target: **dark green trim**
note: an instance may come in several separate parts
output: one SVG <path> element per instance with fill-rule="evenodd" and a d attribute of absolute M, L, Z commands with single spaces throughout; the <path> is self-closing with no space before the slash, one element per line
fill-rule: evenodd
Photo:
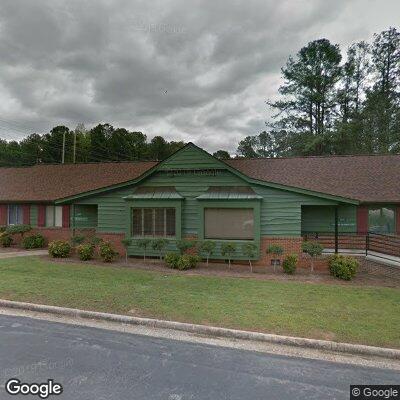
<path fill-rule="evenodd" d="M 127 199 L 125 212 L 126 216 L 125 237 L 133 240 L 135 239 L 139 239 L 141 238 L 131 236 L 131 224 L 132 208 L 163 208 L 167 207 L 176 209 L 175 216 L 175 229 L 176 235 L 172 238 L 165 238 L 168 240 L 180 240 L 182 236 L 182 200 L 133 200 Z M 151 239 L 153 237 L 145 237 Z"/>
<path fill-rule="evenodd" d="M 233 255 L 232 259 L 241 260 L 245 260 L 246 258 L 241 252 L 241 246 L 245 243 L 253 242 L 257 246 L 256 257 L 252 258 L 257 261 L 260 257 L 261 224 L 261 205 L 259 200 L 249 200 L 245 203 L 240 200 L 222 202 L 217 200 L 205 200 L 200 202 L 199 203 L 199 216 L 200 220 L 199 222 L 198 241 L 209 240 L 217 243 L 217 247 L 220 248 L 221 244 L 225 242 L 232 242 L 237 244 L 238 246 L 237 252 Z M 204 239 L 204 208 L 244 208 L 253 209 L 254 215 L 254 240 L 232 239 Z M 216 259 L 226 259 L 221 255 L 218 254 L 210 257 Z"/>
<path fill-rule="evenodd" d="M 90 191 L 81 193 L 77 195 L 62 198 L 55 201 L 56 204 L 62 204 L 70 201 L 104 192 L 115 190 L 119 188 L 136 184 L 143 180 L 156 171 L 169 160 L 184 149 L 190 146 L 195 148 L 204 153 L 209 157 L 214 159 L 230 172 L 241 178 L 249 183 L 261 185 L 283 190 L 322 198 L 352 204 L 359 204 L 358 200 L 341 197 L 304 189 L 265 181 L 250 178 L 221 160 L 217 159 L 204 150 L 190 142 L 189 143 L 164 160 L 152 167 L 136 179 Z"/>

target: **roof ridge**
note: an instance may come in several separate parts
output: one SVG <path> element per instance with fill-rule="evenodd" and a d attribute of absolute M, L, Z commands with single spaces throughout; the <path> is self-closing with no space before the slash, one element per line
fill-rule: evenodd
<path fill-rule="evenodd" d="M 76 165 L 78 166 L 87 165 L 122 164 L 135 164 L 154 163 L 158 163 L 161 161 L 153 160 L 134 160 L 130 161 L 124 160 L 126 161 L 118 161 L 86 162 L 80 162 L 74 163 L 70 162 L 62 164 L 63 163 L 42 163 L 30 165 L 7 166 L 0 166 L 0 169 L 15 169 L 32 168 L 37 167 L 58 166 L 62 167 L 65 166 L 69 166 Z"/>
<path fill-rule="evenodd" d="M 346 158 L 369 157 L 391 157 L 400 156 L 400 154 L 394 154 L 360 154 L 338 155 L 330 155 L 308 156 L 297 156 L 275 157 L 240 157 L 224 160 L 228 162 L 240 160 L 240 161 L 255 160 L 272 160 L 295 159 L 309 159 L 332 158 Z"/>

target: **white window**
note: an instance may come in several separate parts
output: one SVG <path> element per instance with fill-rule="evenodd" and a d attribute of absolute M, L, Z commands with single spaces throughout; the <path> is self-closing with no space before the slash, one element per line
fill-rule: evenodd
<path fill-rule="evenodd" d="M 176 233 L 175 230 L 176 223 L 175 216 L 175 208 L 132 208 L 132 236 L 170 237 L 174 237 Z"/>
<path fill-rule="evenodd" d="M 62 227 L 62 206 L 56 206 L 48 205 L 50 206 L 46 206 L 46 227 Z"/>
<path fill-rule="evenodd" d="M 16 225 L 23 224 L 23 213 L 22 206 L 20 205 L 9 205 L 8 208 L 8 225 Z"/>
<path fill-rule="evenodd" d="M 245 208 L 205 208 L 204 213 L 204 236 L 206 239 L 247 240 L 254 239 L 254 213 L 253 209 Z"/>

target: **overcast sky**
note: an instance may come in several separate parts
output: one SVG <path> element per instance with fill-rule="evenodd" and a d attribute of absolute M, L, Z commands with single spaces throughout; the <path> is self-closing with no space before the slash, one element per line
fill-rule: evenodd
<path fill-rule="evenodd" d="M 280 81 L 280 70 L 290 54 L 294 54 L 309 41 L 324 37 L 344 48 L 354 41 L 371 39 L 374 33 L 400 24 L 400 0 L 289 0 L 231 1 L 214 0 L 204 1 L 62 0 L 0 0 L 0 138 L 20 138 L 27 133 L 47 131 L 56 125 L 64 124 L 73 129 L 80 122 L 89 127 L 102 122 L 144 132 L 149 138 L 160 134 L 168 139 L 192 141 L 210 151 L 222 148 L 234 152 L 238 141 L 245 136 L 261 132 L 269 115 L 264 101 L 275 97 Z"/>

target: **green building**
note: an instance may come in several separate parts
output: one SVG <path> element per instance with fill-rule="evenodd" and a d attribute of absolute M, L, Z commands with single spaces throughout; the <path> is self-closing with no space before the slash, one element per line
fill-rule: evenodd
<path fill-rule="evenodd" d="M 73 233 L 82 230 L 92 230 L 99 236 L 113 242 L 118 249 L 122 250 L 121 242 L 122 238 L 132 238 L 132 244 L 128 249 L 129 255 L 142 255 L 142 250 L 135 245 L 135 238 L 162 237 L 169 239 L 169 250 L 176 250 L 175 241 L 184 238 L 217 241 L 217 249 L 213 258 L 221 259 L 220 246 L 226 241 L 238 243 L 233 259 L 245 259 L 240 249 L 242 243 L 253 242 L 259 250 L 255 258 L 261 263 L 267 262 L 266 248 L 271 244 L 281 244 L 287 253 L 299 253 L 303 237 L 329 237 L 328 246 L 333 247 L 338 245 L 338 238 L 358 238 L 356 243 L 363 243 L 367 231 L 391 235 L 400 234 L 400 156 L 365 156 L 301 157 L 274 159 L 234 159 L 222 162 L 190 142 L 170 157 L 160 162 L 103 163 L 43 165 L 15 168 L 0 168 L 0 225 L 28 223 L 49 238 L 70 238 Z"/>

